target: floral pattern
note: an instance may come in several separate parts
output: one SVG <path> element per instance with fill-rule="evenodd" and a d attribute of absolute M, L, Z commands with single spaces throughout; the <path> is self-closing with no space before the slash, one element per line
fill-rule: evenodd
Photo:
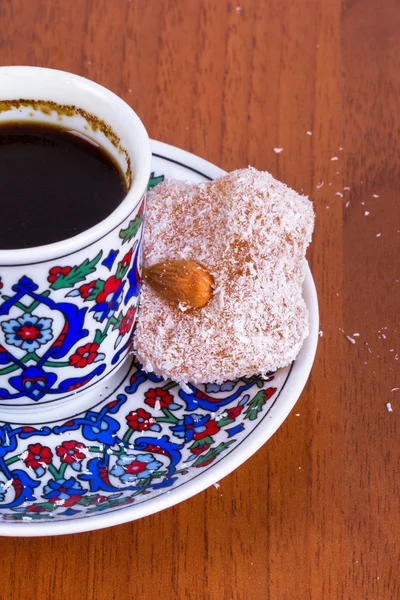
<path fill-rule="evenodd" d="M 151 478 L 155 471 L 162 466 L 162 463 L 156 460 L 153 454 L 149 453 L 143 454 L 132 454 L 128 452 L 119 457 L 116 464 L 111 470 L 111 474 L 119 478 L 122 482 L 126 483 L 135 482 L 139 479 L 146 479 Z"/>
<path fill-rule="evenodd" d="M 172 428 L 172 430 L 177 437 L 184 438 L 185 442 L 189 442 L 193 440 L 199 440 L 211 435 L 218 433 L 219 429 L 215 421 L 210 419 L 208 415 L 204 416 L 196 414 L 192 415 L 187 415 L 182 419 L 178 420 L 176 424 Z"/>
<path fill-rule="evenodd" d="M 125 336 L 129 333 L 133 326 L 135 315 L 135 308 L 131 307 L 123 317 L 119 328 L 121 336 Z"/>
<path fill-rule="evenodd" d="M 141 408 L 137 410 L 129 413 L 126 418 L 127 423 L 130 428 L 136 431 L 144 431 L 149 430 L 156 431 L 160 431 L 161 429 L 160 425 L 157 424 L 155 418 L 148 412 Z"/>
<path fill-rule="evenodd" d="M 27 466 L 33 468 L 36 472 L 40 469 L 42 473 L 43 466 L 50 464 L 52 459 L 53 455 L 49 447 L 43 446 L 40 443 L 28 445 L 27 453 L 23 459 Z"/>
<path fill-rule="evenodd" d="M 5 483 L 4 481 L 0 481 L 0 502 L 3 502 L 5 497 Z"/>
<path fill-rule="evenodd" d="M 60 456 L 61 463 L 65 463 L 71 466 L 75 470 L 81 470 L 81 463 L 85 458 L 87 454 L 86 451 L 86 446 L 83 444 L 74 440 L 65 441 L 60 445 L 56 447 L 56 453 L 59 458 Z"/>
<path fill-rule="evenodd" d="M 76 351 L 70 358 L 70 364 L 77 368 L 83 368 L 92 363 L 100 361 L 104 359 L 104 354 L 98 353 L 99 345 L 97 344 L 89 342 L 83 346 L 79 347 Z"/>
<path fill-rule="evenodd" d="M 52 503 L 59 503 L 64 506 L 70 506 L 75 504 L 85 492 L 80 483 L 73 478 L 67 479 L 62 478 L 57 481 L 55 480 L 50 480 L 48 484 L 44 488 L 44 493 L 43 497 L 47 499 Z"/>
<path fill-rule="evenodd" d="M 48 281 L 49 283 L 54 284 L 57 280 L 58 279 L 63 277 L 69 274 L 72 270 L 71 266 L 59 267 L 61 266 L 58 266 L 50 268 L 48 277 Z"/>
<path fill-rule="evenodd" d="M 179 405 L 175 404 L 173 395 L 168 391 L 162 388 L 151 388 L 145 392 L 145 403 L 151 407 L 159 410 L 168 408 L 174 411 Z"/>
<path fill-rule="evenodd" d="M 94 318 L 98 321 L 103 322 L 106 317 L 112 317 L 118 309 L 122 301 L 124 284 L 121 280 L 111 275 L 105 282 L 102 291 L 97 294 L 95 301 L 95 306 L 90 310 L 94 312 Z"/>
<path fill-rule="evenodd" d="M 5 343 L 21 348 L 26 351 L 33 351 L 53 339 L 52 324 L 52 319 L 48 318 L 41 318 L 25 313 L 20 318 L 2 322 L 1 327 L 5 335 Z"/>
<path fill-rule="evenodd" d="M 287 377 L 289 369 L 285 369 L 266 379 L 255 377 L 229 382 L 223 388 L 206 386 L 191 386 L 185 391 L 177 384 L 143 372 L 140 366 L 133 364 L 129 373 L 116 391 L 93 408 L 77 416 L 45 426 L 22 426 L 0 423 L 0 535 L 2 521 L 63 520 L 123 509 L 146 501 L 186 482 L 199 470 L 211 468 L 240 443 L 267 415 Z M 87 359 L 99 349 L 82 346 L 78 356 Z"/>

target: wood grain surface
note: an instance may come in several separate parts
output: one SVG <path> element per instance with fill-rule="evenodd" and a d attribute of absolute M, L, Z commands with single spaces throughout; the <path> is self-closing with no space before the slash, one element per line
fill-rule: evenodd
<path fill-rule="evenodd" d="M 309 258 L 319 294 L 322 335 L 311 377 L 294 411 L 269 442 L 243 466 L 214 487 L 180 505 L 140 521 L 97 532 L 42 539 L 0 538 L 0 600 L 139 600 L 366 600 L 396 600 L 400 598 L 400 391 L 399 353 L 400 149 L 400 3 L 394 0 L 190 0 L 0 0 L 0 64 L 42 65 L 72 71 L 98 81 L 123 97 L 139 113 L 152 137 L 185 148 L 229 170 L 249 164 L 265 169 L 314 200 L 317 217 L 315 236 Z"/>

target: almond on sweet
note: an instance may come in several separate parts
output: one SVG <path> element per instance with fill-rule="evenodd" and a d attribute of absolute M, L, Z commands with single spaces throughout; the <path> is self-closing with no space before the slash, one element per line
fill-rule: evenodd
<path fill-rule="evenodd" d="M 194 261 L 184 260 L 166 260 L 143 269 L 143 279 L 160 295 L 165 299 L 187 309 L 194 308 L 203 308 L 209 301 L 213 294 L 214 279 L 204 266 Z"/>

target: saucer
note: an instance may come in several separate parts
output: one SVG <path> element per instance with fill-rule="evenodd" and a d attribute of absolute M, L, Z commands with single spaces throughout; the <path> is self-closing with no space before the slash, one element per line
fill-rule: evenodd
<path fill-rule="evenodd" d="M 79 414 L 68 415 L 52 413 L 39 415 L 35 423 L 19 423 L 14 418 L 0 424 L 0 536 L 40 536 L 66 534 L 98 529 L 123 523 L 146 516 L 178 503 L 200 492 L 237 468 L 264 444 L 285 419 L 295 404 L 308 378 L 314 358 L 318 339 L 318 308 L 316 290 L 308 266 L 303 294 L 309 310 L 310 332 L 295 362 L 263 379 L 257 376 L 223 383 L 192 386 L 186 392 L 178 384 L 143 372 L 133 357 L 107 384 L 94 389 L 90 407 L 80 407 Z M 191 154 L 160 142 L 152 141 L 153 163 L 149 186 L 154 186 L 165 178 L 174 178 L 192 182 L 201 182 L 225 174 L 221 169 Z"/>

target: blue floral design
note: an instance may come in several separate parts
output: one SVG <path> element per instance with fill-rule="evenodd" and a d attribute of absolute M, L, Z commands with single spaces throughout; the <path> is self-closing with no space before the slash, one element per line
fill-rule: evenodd
<path fill-rule="evenodd" d="M 197 408 L 191 412 L 180 403 L 175 405 L 179 413 L 171 413 L 172 399 L 179 398 L 182 391 L 178 386 L 153 387 L 161 381 L 152 375 L 148 377 L 137 367 L 132 367 L 128 386 L 124 386 L 126 394 L 119 394 L 99 405 L 97 410 L 90 410 L 63 423 L 37 429 L 29 425 L 14 427 L 8 423 L 0 427 L 0 520 L 17 520 L 22 518 L 50 520 L 60 517 L 88 516 L 102 511 L 107 512 L 133 504 L 142 493 L 151 496 L 160 490 L 174 486 L 181 475 L 186 475 L 189 469 L 207 468 L 232 446 L 238 443 L 245 427 L 250 424 L 243 409 L 247 405 L 247 413 L 255 405 L 257 416 L 262 413 L 266 394 L 272 395 L 277 389 L 268 387 L 261 390 L 256 377 L 244 385 L 236 385 L 235 390 L 218 399 L 219 405 L 229 404 L 224 411 L 217 414 L 202 410 L 195 401 L 209 401 L 214 409 L 213 398 L 204 394 L 204 388 L 193 388 L 193 403 Z M 32 456 L 26 457 L 24 440 L 31 439 L 39 446 L 38 436 L 45 438 L 50 435 L 63 436 L 49 441 L 51 460 L 39 460 L 43 454 L 31 444 L 27 447 Z M 128 403 L 128 394 L 136 394 L 143 385 L 142 401 L 153 409 L 154 413 Z M 40 380 L 43 373 L 28 370 L 29 377 Z M 164 397 L 165 404 L 160 411 L 155 411 L 155 404 Z M 79 431 L 72 441 L 68 432 Z M 76 443 L 83 452 L 74 455 Z M 253 391 L 245 394 L 252 387 Z"/>
<path fill-rule="evenodd" d="M 193 439 L 195 434 L 199 434 L 203 433 L 207 429 L 206 425 L 210 418 L 208 415 L 204 416 L 195 414 L 191 415 L 187 415 L 182 419 L 178 420 L 177 424 L 171 428 L 172 431 L 177 437 L 185 439 L 185 442 L 189 442 Z"/>
<path fill-rule="evenodd" d="M 135 481 L 138 479 L 145 479 L 151 476 L 151 474 L 162 466 L 161 462 L 157 461 L 151 453 L 143 454 L 131 454 L 127 453 L 122 455 L 118 458 L 117 463 L 111 470 L 111 474 L 119 478 L 122 482 L 127 483 Z"/>
<path fill-rule="evenodd" d="M 229 392 L 233 390 L 236 384 L 236 382 L 232 381 L 227 381 L 220 385 L 213 383 L 208 383 L 205 385 L 205 389 L 206 393 L 208 393 Z"/>
<path fill-rule="evenodd" d="M 2 458 L 17 448 L 17 439 L 14 432 L 9 424 L 4 424 L 0 429 L 0 458 Z"/>
<path fill-rule="evenodd" d="M 116 292 L 110 292 L 107 296 L 104 301 L 97 304 L 90 310 L 94 312 L 94 319 L 99 322 L 103 322 L 107 318 L 112 317 L 118 309 L 122 301 L 123 297 L 123 293 L 124 281 L 120 286 Z"/>
<path fill-rule="evenodd" d="M 141 249 L 140 250 L 140 244 L 135 254 L 133 263 L 132 267 L 128 273 L 129 288 L 126 295 L 124 303 L 127 305 L 131 298 L 139 295 L 140 291 L 140 277 L 138 269 L 138 261 Z"/>
<path fill-rule="evenodd" d="M 63 478 L 58 480 L 50 480 L 48 484 L 44 488 L 44 498 L 49 499 L 69 500 L 71 496 L 82 495 L 86 493 L 86 490 L 82 488 L 81 484 L 75 479 L 71 478 L 67 480 Z"/>
<path fill-rule="evenodd" d="M 91 441 L 96 441 L 110 445 L 114 444 L 115 440 L 115 436 L 120 427 L 119 423 L 111 417 L 102 415 L 101 417 L 96 413 L 89 411 L 87 414 L 87 421 L 93 422 L 93 424 L 84 424 L 82 432 L 85 438 Z"/>
<path fill-rule="evenodd" d="M 22 374 L 14 377 L 11 377 L 9 381 L 15 389 L 19 391 L 21 395 L 25 395 L 36 401 L 42 398 L 48 390 L 49 391 L 57 379 L 57 377 L 54 373 L 46 372 L 41 368 L 36 366 L 30 366 L 25 369 Z M 4 391 L 0 388 L 0 394 Z"/>
<path fill-rule="evenodd" d="M 0 481 L 0 502 L 3 502 L 5 498 L 5 491 L 6 491 L 4 486 L 4 482 L 2 481 Z"/>
<path fill-rule="evenodd" d="M 33 351 L 37 349 L 41 346 L 52 340 L 53 336 L 52 325 L 53 320 L 49 318 L 40 318 L 25 312 L 20 318 L 2 322 L 1 326 L 5 334 L 6 343 L 23 349 L 27 351 Z"/>

